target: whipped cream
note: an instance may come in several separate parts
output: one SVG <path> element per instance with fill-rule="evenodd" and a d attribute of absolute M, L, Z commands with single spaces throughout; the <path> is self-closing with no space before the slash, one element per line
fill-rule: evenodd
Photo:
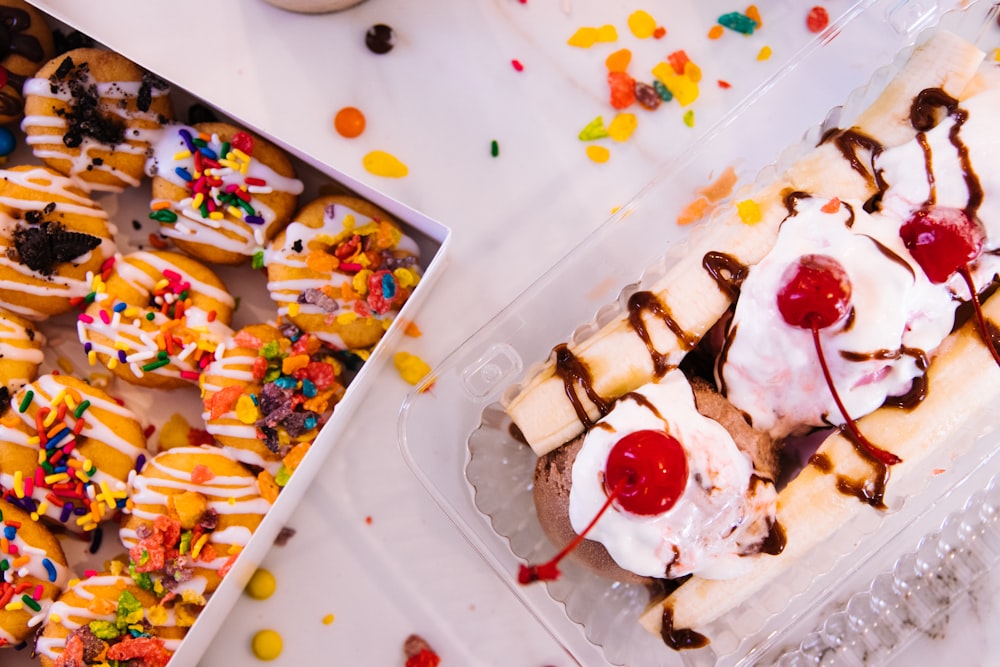
<path fill-rule="evenodd" d="M 751 267 L 743 284 L 727 338 L 728 347 L 721 362 L 720 375 L 728 400 L 751 417 L 753 426 L 778 438 L 815 426 L 845 423 L 824 378 L 810 330 L 786 324 L 778 309 L 777 298 L 785 271 L 805 254 L 826 254 L 842 264 L 852 285 L 851 312 L 844 320 L 820 331 L 821 344 L 835 384 L 848 412 L 856 419 L 880 407 L 888 397 L 905 395 L 924 371 L 922 355 L 935 349 L 952 329 L 957 302 L 943 286 L 932 284 L 904 247 L 897 232 L 902 221 L 866 213 L 859 203 L 839 203 L 832 212 L 823 211 L 829 200 L 816 197 L 796 200 L 795 210 L 782 224 L 775 247 L 756 265 Z"/>
<path fill-rule="evenodd" d="M 777 495 L 773 485 L 755 476 L 749 456 L 740 451 L 725 427 L 697 412 L 692 389 L 681 371 L 671 371 L 657 383 L 648 384 L 620 399 L 610 413 L 588 432 L 573 466 L 568 513 L 574 530 L 581 533 L 607 500 L 603 479 L 608 454 L 619 440 L 630 433 L 648 429 L 668 432 L 680 442 L 687 456 L 688 478 L 682 495 L 671 509 L 656 516 L 638 516 L 613 504 L 586 536 L 603 544 L 618 565 L 642 576 L 675 578 L 693 573 L 710 579 L 736 578 L 750 566 L 741 556 L 759 552 L 759 545 L 768 536 L 775 516 Z"/>

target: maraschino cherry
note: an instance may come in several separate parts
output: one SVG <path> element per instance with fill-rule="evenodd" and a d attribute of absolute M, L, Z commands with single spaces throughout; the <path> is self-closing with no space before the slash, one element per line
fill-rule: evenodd
<path fill-rule="evenodd" d="M 932 283 L 945 283 L 957 272 L 961 275 L 969 290 L 983 339 L 996 363 L 1000 366 L 1000 357 L 989 333 L 969 266 L 982 252 L 986 236 L 985 231 L 980 223 L 960 209 L 940 206 L 933 206 L 916 211 L 900 228 L 900 238 Z"/>
<path fill-rule="evenodd" d="M 785 271 L 777 297 L 778 308 L 785 322 L 792 326 L 810 330 L 824 376 L 835 402 L 856 442 L 875 460 L 887 466 L 902 462 L 898 456 L 880 448 L 864 437 L 843 404 L 834 383 L 822 349 L 819 330 L 832 326 L 848 315 L 851 296 L 851 283 L 843 266 L 835 259 L 826 255 L 808 254 L 803 256 Z"/>
<path fill-rule="evenodd" d="M 607 499 L 586 528 L 549 561 L 539 565 L 521 565 L 518 576 L 519 583 L 526 584 L 541 580 L 555 580 L 559 577 L 558 563 L 578 546 L 608 508 L 615 503 L 624 511 L 643 516 L 659 515 L 670 510 L 681 496 L 687 482 L 688 470 L 684 449 L 677 439 L 663 431 L 641 430 L 626 435 L 617 442 L 609 454 L 605 468 L 604 483 Z"/>

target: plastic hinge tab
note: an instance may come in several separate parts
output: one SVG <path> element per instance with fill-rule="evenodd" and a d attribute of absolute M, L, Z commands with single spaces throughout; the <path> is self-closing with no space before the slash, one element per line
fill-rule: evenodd
<path fill-rule="evenodd" d="M 887 22 L 899 35 L 908 35 L 924 28 L 938 15 L 939 7 L 937 0 L 902 0 L 887 11 Z"/>
<path fill-rule="evenodd" d="M 467 394 L 476 399 L 481 399 L 488 396 L 500 387 L 508 385 L 524 366 L 518 353 L 509 345 L 504 343 L 497 343 L 488 348 L 479 358 L 464 368 L 461 373 L 462 385 Z"/>

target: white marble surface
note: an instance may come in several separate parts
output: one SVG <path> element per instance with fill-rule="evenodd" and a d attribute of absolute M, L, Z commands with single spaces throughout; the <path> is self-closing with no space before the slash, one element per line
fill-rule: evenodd
<path fill-rule="evenodd" d="M 149 68 L 298 149 L 453 227 L 448 271 L 417 317 L 424 336 L 403 341 L 402 347 L 433 363 L 442 359 L 649 180 L 661 163 L 693 146 L 697 137 L 810 46 L 800 2 L 762 0 L 765 28 L 753 37 L 709 42 L 703 37 L 717 14 L 743 8 L 723 2 L 654 3 L 566 0 L 439 0 L 432 5 L 402 0 L 369 0 L 343 13 L 314 16 L 289 14 L 257 0 L 179 0 L 139 3 L 122 0 L 39 0 L 35 3 L 85 30 Z M 443 665 L 571 665 L 574 661 L 545 633 L 430 500 L 405 465 L 397 448 L 396 415 L 408 388 L 390 367 L 378 375 L 370 398 L 342 446 L 330 457 L 291 524 L 298 532 L 287 546 L 274 548 L 263 564 L 277 576 L 278 590 L 268 601 L 241 600 L 201 661 L 203 665 L 250 664 L 249 638 L 267 626 L 285 636 L 285 651 L 275 664 L 402 665 L 401 641 L 412 631 L 423 634 L 443 657 Z M 722 77 L 734 85 L 729 91 L 706 85 L 693 128 L 686 127 L 676 106 L 640 115 L 639 130 L 623 145 L 604 140 L 612 159 L 602 166 L 589 161 L 575 134 L 596 115 L 611 118 L 604 82 L 603 58 L 623 45 L 634 50 L 633 70 L 643 71 L 670 51 L 684 48 L 712 80 Z M 774 123 L 747 137 L 745 164 L 766 164 L 773 150 L 795 140 L 893 53 L 900 37 L 884 26 L 885 10 L 897 3 L 882 2 L 870 13 L 872 39 L 858 44 L 830 43 L 839 55 L 830 72 L 803 79 L 811 85 Z M 991 604 L 999 587 L 995 577 L 986 579 L 932 631 L 902 652 L 892 664 L 989 664 L 996 647 L 986 630 L 998 620 Z M 389 151 L 409 165 L 408 177 L 388 180 L 365 172 L 360 158 L 373 148 Z M 578 26 L 617 25 L 618 43 L 588 50 L 573 49 L 564 43 Z M 669 30 L 662 42 L 635 40 L 626 27 L 627 14 L 643 5 Z M 369 123 L 363 136 L 347 141 L 332 130 L 333 113 L 346 104 L 363 108 Z M 375 56 L 363 46 L 364 30 L 378 21 L 392 25 L 398 38 L 393 51 Z M 826 3 L 835 17 L 853 6 L 844 0 Z M 754 57 L 764 44 L 775 49 L 770 61 L 758 62 Z M 490 141 L 498 140 L 500 156 L 490 157 Z M 336 621 L 324 626 L 320 619 L 332 612 Z M 514 71 L 512 58 L 524 64 L 524 72 Z"/>

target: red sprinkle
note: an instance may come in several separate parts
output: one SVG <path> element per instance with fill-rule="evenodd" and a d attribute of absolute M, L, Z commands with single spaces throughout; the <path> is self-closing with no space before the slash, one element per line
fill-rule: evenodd
<path fill-rule="evenodd" d="M 516 71 L 521 72 L 525 69 L 523 65 L 519 60 L 515 59 L 514 58 L 511 62 L 511 63 L 513 67 Z"/>
<path fill-rule="evenodd" d="M 723 89 L 727 89 L 731 88 L 731 84 L 729 82 L 720 79 L 717 83 L 719 87 Z"/>
<path fill-rule="evenodd" d="M 807 15 L 806 24 L 810 32 L 818 33 L 824 30 L 828 25 L 830 20 L 827 10 L 821 6 L 814 6 Z"/>

